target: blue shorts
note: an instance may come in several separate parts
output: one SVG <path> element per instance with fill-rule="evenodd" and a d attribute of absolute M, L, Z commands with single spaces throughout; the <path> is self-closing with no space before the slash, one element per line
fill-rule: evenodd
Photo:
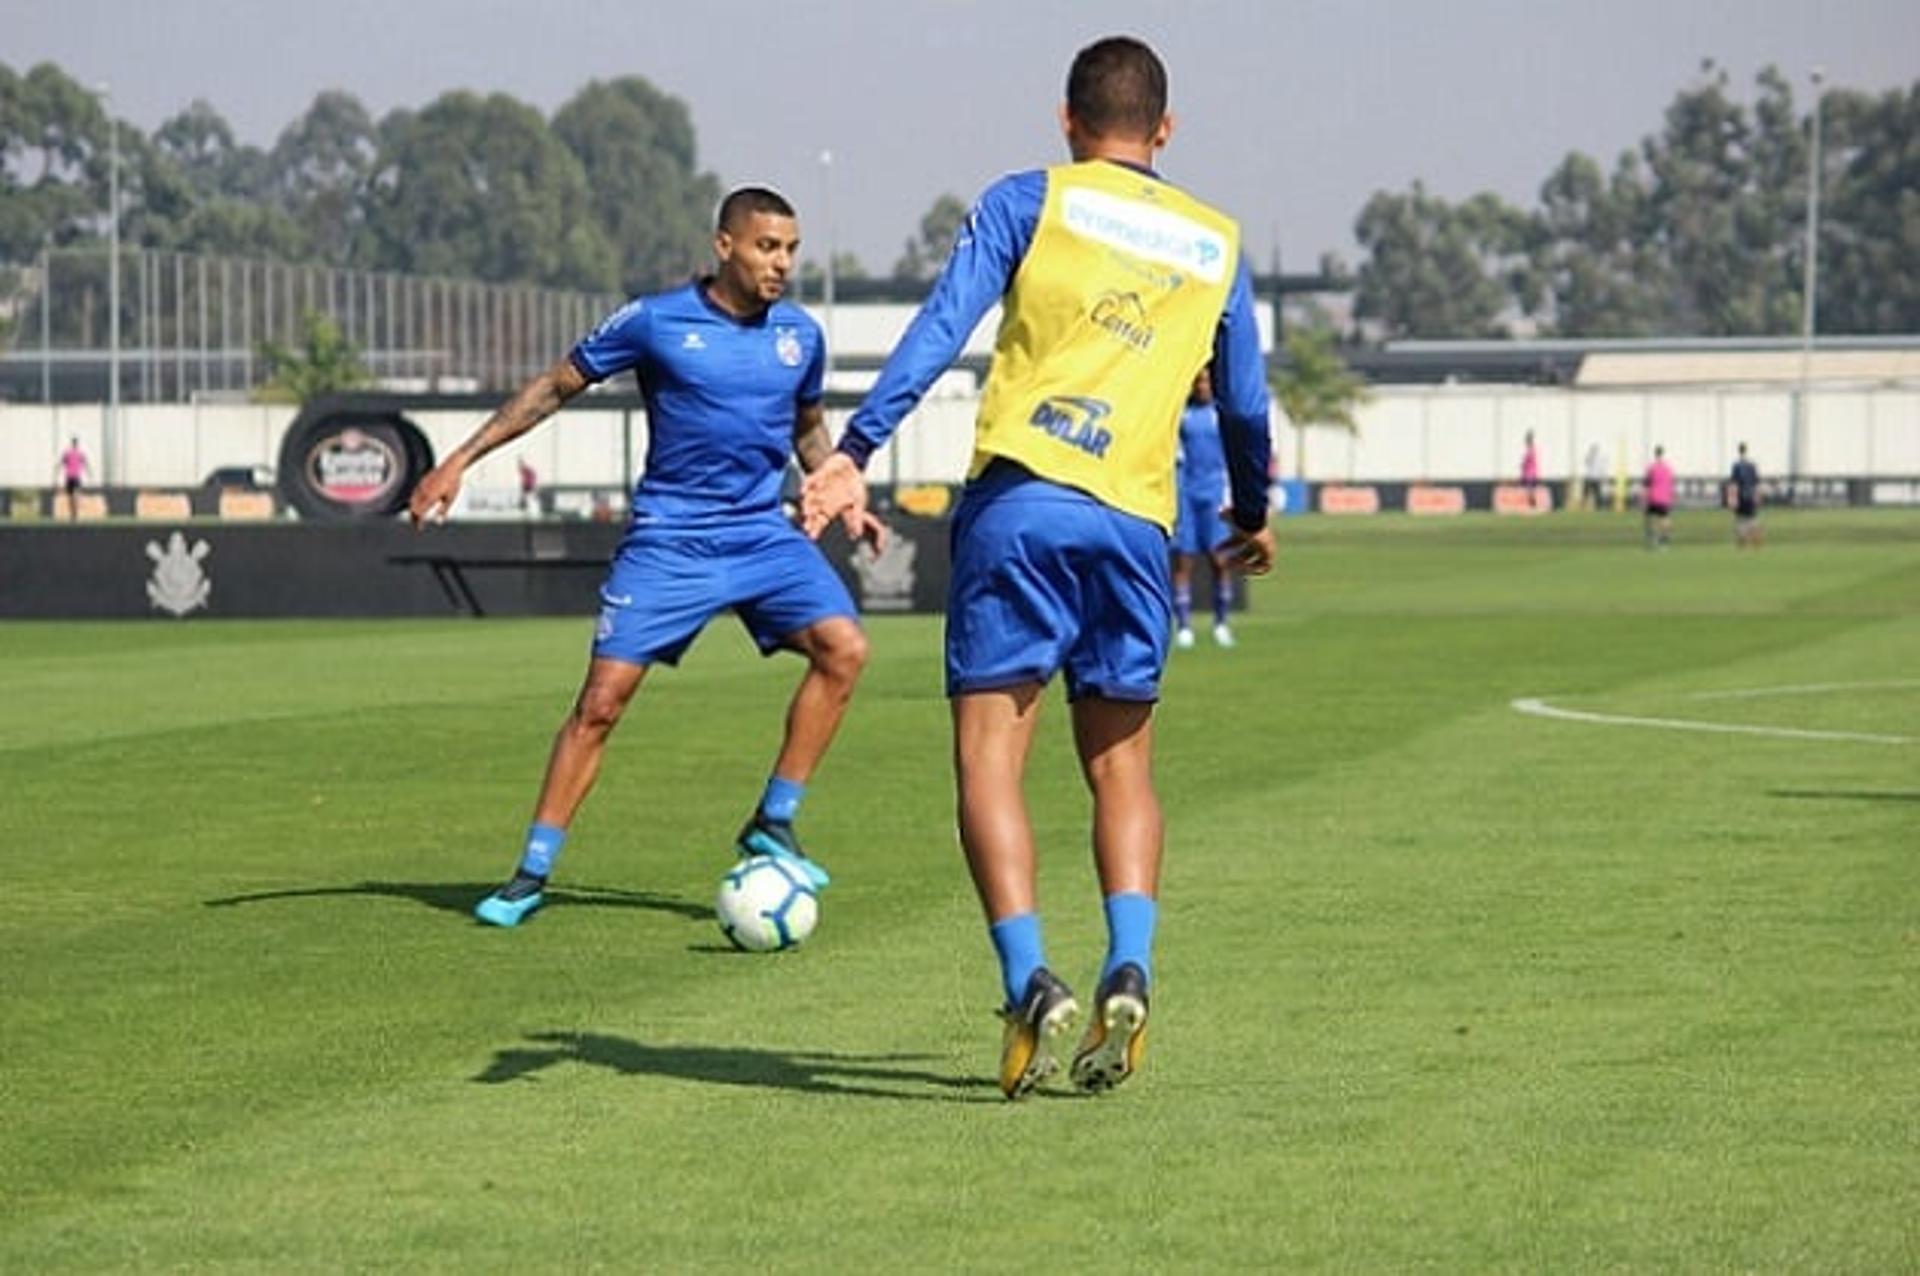
<path fill-rule="evenodd" d="M 764 655 L 782 648 L 790 636 L 820 621 L 837 616 L 855 617 L 858 613 L 846 587 L 815 545 L 782 518 L 752 520 L 724 528 L 694 530 L 641 527 L 631 528 L 617 552 L 601 590 L 601 606 L 592 655 L 639 665 L 675 664 L 707 623 L 722 610 L 734 609 Z"/>
<path fill-rule="evenodd" d="M 1183 489 L 1179 493 L 1172 543 L 1173 551 L 1180 554 L 1202 556 L 1211 555 L 1215 547 L 1227 538 L 1227 528 L 1221 517 L 1222 500 L 1219 493 L 1196 494 Z"/>
<path fill-rule="evenodd" d="M 948 696 L 1045 681 L 1064 668 L 1070 700 L 1096 696 L 1119 700 L 1154 702 L 1168 654 L 1172 609 L 1166 534 L 1155 523 L 1111 508 L 1079 491 L 1040 479 L 1011 464 L 997 463 L 965 490 L 952 526 L 952 565 L 946 619 L 946 682 Z"/>

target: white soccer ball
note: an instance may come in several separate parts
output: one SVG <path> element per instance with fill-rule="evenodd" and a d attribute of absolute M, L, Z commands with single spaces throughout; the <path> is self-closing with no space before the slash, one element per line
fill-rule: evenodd
<path fill-rule="evenodd" d="M 743 860 L 722 878 L 715 905 L 720 930 L 736 948 L 751 951 L 776 951 L 796 946 L 810 935 L 818 922 L 818 896 L 803 871 L 773 856 L 758 856 Z"/>

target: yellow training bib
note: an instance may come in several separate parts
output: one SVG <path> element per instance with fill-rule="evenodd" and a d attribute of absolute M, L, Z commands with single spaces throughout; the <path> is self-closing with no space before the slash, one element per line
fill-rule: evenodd
<path fill-rule="evenodd" d="M 996 457 L 1006 457 L 1047 479 L 1085 491 L 1108 505 L 1171 528 L 1175 506 L 1173 474 L 1180 416 L 1196 374 L 1208 359 L 1238 264 L 1238 228 L 1232 220 L 1162 181 L 1121 164 L 1093 161 L 1048 169 L 1047 191 L 1034 237 L 1004 299 L 1003 318 L 977 424 L 973 475 Z"/>

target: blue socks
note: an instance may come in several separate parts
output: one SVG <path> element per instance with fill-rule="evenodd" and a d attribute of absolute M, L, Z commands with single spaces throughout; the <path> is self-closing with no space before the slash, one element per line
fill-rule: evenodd
<path fill-rule="evenodd" d="M 1157 916 L 1157 901 L 1151 897 L 1140 893 L 1124 892 L 1107 896 L 1104 905 L 1109 931 L 1109 946 L 1101 977 L 1103 981 L 1120 965 L 1130 962 L 1137 965 L 1151 983 L 1151 948 Z"/>
<path fill-rule="evenodd" d="M 1036 914 L 1030 912 L 1012 916 L 990 924 L 990 936 L 1000 962 L 1007 1007 L 1018 1007 L 1033 972 L 1044 965 L 1040 923 Z"/>
<path fill-rule="evenodd" d="M 775 775 L 770 777 L 759 807 L 760 814 L 769 820 L 779 823 L 791 823 L 806 792 L 806 786 Z"/>
<path fill-rule="evenodd" d="M 1234 596 L 1235 586 L 1231 573 L 1221 572 L 1216 575 L 1215 582 L 1213 611 L 1216 624 L 1227 624 Z"/>
<path fill-rule="evenodd" d="M 519 872 L 543 878 L 550 876 L 553 864 L 565 843 L 567 835 L 566 830 L 553 826 L 536 823 L 531 825 L 528 831 L 525 849 L 519 865 Z"/>
<path fill-rule="evenodd" d="M 1192 608 L 1192 585 L 1177 586 L 1174 592 L 1174 598 L 1177 627 L 1184 629 L 1190 627 Z"/>
<path fill-rule="evenodd" d="M 1103 983 L 1122 963 L 1136 964 L 1151 983 L 1152 976 L 1151 950 L 1157 919 L 1157 900 L 1142 893 L 1124 892 L 1106 896 L 1104 907 L 1109 933 L 1109 946 L 1100 977 Z M 1007 1006 L 1018 1006 L 1033 972 L 1045 964 L 1039 917 L 1033 913 L 1022 913 L 990 924 L 989 933 L 1001 967 Z"/>

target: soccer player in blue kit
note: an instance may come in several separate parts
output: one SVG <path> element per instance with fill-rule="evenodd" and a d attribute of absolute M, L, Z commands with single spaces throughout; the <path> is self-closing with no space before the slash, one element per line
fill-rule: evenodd
<path fill-rule="evenodd" d="M 1109 939 L 1092 1013 L 1069 1072 L 1077 1087 L 1096 1092 L 1122 1082 L 1138 1067 L 1145 1039 L 1163 838 L 1162 816 L 1151 778 L 1151 717 L 1172 636 L 1168 534 L 1174 515 L 1174 456 L 1181 408 L 1200 369 L 1211 360 L 1233 498 L 1220 549 L 1253 575 L 1270 569 L 1274 543 L 1267 525 L 1268 399 L 1248 276 L 1234 221 L 1158 177 L 1151 163 L 1171 133 L 1165 66 L 1143 42 L 1116 36 L 1081 49 L 1070 69 L 1061 121 L 1073 163 L 1013 174 L 991 185 L 974 205 L 930 294 L 831 455 L 803 483 L 803 524 L 810 533 L 867 506 L 861 469 L 958 353 L 981 316 L 998 301 L 1004 312 L 976 423 L 974 463 L 951 530 L 953 553 L 946 622 L 946 679 L 952 719 L 960 838 L 1000 965 L 1003 1024 L 999 1086 L 1018 1100 L 1059 1067 L 1056 1053 L 1080 1012 L 1072 990 L 1047 966 L 1036 903 L 1036 847 L 1022 785 L 1045 684 L 1064 670 L 1076 747 L 1093 801 L 1092 838 Z"/>
<path fill-rule="evenodd" d="M 635 488 L 631 521 L 600 592 L 602 604 L 585 681 L 555 739 L 518 868 L 507 883 L 478 903 L 474 915 L 493 926 L 515 926 L 539 907 L 569 825 L 597 776 L 607 740 L 651 665 L 676 663 L 711 618 L 734 609 L 764 654 L 795 649 L 809 662 L 787 713 L 784 738 L 759 804 L 736 840 L 738 853 L 783 856 L 824 886 L 828 875 L 801 849 L 792 825 L 809 779 L 833 738 L 866 660 L 867 643 L 846 588 L 818 550 L 781 512 L 778 493 L 789 454 L 810 471 L 832 451 L 822 406 L 825 340 L 810 316 L 783 297 L 799 243 L 795 211 L 783 197 L 762 187 L 733 190 L 717 213 L 715 273 L 669 292 L 634 299 L 610 315 L 563 358 L 531 380 L 416 486 L 409 505 L 415 525 L 444 519 L 472 462 L 533 428 L 590 385 L 631 369 L 647 402 L 648 440 L 645 468 Z M 841 520 L 849 532 L 879 541 L 883 527 L 863 512 Z"/>
<path fill-rule="evenodd" d="M 1194 568 L 1198 560 L 1207 559 L 1212 569 L 1213 640 L 1221 647 L 1230 648 L 1236 643 L 1228 620 L 1235 592 L 1231 564 L 1215 548 L 1225 536 L 1222 515 L 1227 489 L 1227 470 L 1209 371 L 1201 370 L 1181 419 L 1177 474 L 1178 508 L 1171 540 L 1174 557 L 1172 573 L 1176 629 L 1175 645 L 1184 650 L 1194 646 L 1192 622 Z"/>

